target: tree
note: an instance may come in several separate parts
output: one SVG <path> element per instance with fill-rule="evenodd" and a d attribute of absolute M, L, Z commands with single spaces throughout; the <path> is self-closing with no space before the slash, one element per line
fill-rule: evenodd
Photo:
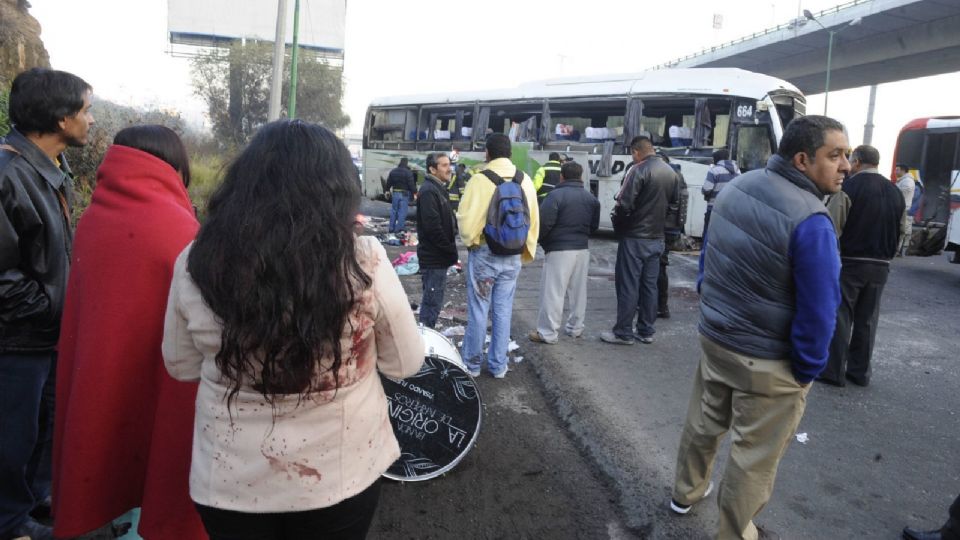
<path fill-rule="evenodd" d="M 193 91 L 206 102 L 214 134 L 220 141 L 232 146 L 243 145 L 261 125 L 267 122 L 273 44 L 268 42 L 234 43 L 226 49 L 217 49 L 192 59 Z M 300 54 L 298 62 L 297 116 L 304 120 L 322 124 L 330 128 L 339 128 L 349 124 L 349 117 L 343 112 L 341 102 L 343 90 L 341 68 L 331 66 L 309 54 Z M 286 109 L 290 83 L 289 52 L 283 71 L 282 109 Z"/>

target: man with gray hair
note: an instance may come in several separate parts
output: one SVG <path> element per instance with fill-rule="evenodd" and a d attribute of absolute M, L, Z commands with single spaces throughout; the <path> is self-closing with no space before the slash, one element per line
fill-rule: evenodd
<path fill-rule="evenodd" d="M 677 467 L 670 508 L 674 513 L 685 514 L 714 489 L 710 479 L 718 448 L 728 430 L 734 433 L 718 499 L 720 539 L 779 538 L 752 523 L 769 499 L 780 460 L 802 416 L 809 385 L 825 366 L 840 297 L 839 284 L 840 263 L 835 232 L 822 200 L 825 194 L 838 192 L 849 168 L 847 136 L 841 123 L 823 116 L 804 116 L 789 122 L 776 153 L 765 166 L 737 177 L 718 195 L 701 255 L 698 288 L 701 296 L 699 330 L 702 350 L 677 457 Z"/>
<path fill-rule="evenodd" d="M 836 329 L 831 344 L 828 365 L 816 380 L 836 386 L 844 386 L 845 379 L 860 386 L 867 386 L 871 372 L 870 363 L 876 332 L 881 295 L 889 273 L 890 260 L 896 255 L 905 203 L 898 188 L 876 170 L 881 159 L 878 150 L 871 146 L 863 145 L 856 148 L 851 155 L 851 175 L 844 183 L 841 191 L 832 197 L 829 207 L 838 231 L 842 266 L 840 281 L 842 299 L 837 315 Z"/>
<path fill-rule="evenodd" d="M 679 176 L 656 152 L 651 140 L 645 136 L 636 136 L 631 142 L 630 148 L 634 163 L 625 174 L 611 218 L 615 232 L 619 238 L 615 270 L 615 283 L 617 299 L 617 320 L 612 330 L 601 334 L 601 341 L 621 345 L 632 345 L 637 341 L 646 344 L 653 343 L 658 300 L 657 283 L 660 257 L 665 247 L 666 218 L 668 205 L 677 204 Z"/>

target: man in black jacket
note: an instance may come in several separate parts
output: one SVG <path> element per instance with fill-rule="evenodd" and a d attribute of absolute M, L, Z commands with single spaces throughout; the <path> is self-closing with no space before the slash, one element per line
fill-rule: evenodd
<path fill-rule="evenodd" d="M 387 188 L 391 194 L 391 208 L 389 226 L 389 233 L 396 233 L 404 230 L 410 197 L 416 192 L 416 177 L 407 164 L 409 160 L 405 157 L 400 160 L 397 168 L 390 171 L 387 181 Z"/>
<path fill-rule="evenodd" d="M 534 342 L 552 344 L 558 342 L 558 330 L 563 310 L 564 296 L 568 293 L 570 301 L 570 315 L 565 326 L 565 333 L 572 337 L 580 337 L 583 331 L 586 305 L 589 262 L 588 237 L 599 227 L 600 203 L 584 186 L 582 179 L 583 168 L 573 161 L 562 164 L 560 183 L 548 194 L 540 205 L 540 220 L 539 242 L 546 254 L 541 277 L 540 302 L 537 330 L 530 332 L 528 338 Z"/>
<path fill-rule="evenodd" d="M 419 190 L 416 223 L 419 244 L 417 250 L 422 280 L 423 294 L 418 321 L 429 328 L 435 327 L 443 302 L 447 268 L 457 263 L 458 257 L 453 222 L 453 215 L 449 202 L 446 186 L 452 174 L 450 158 L 444 153 L 431 153 L 426 158 L 427 175 Z"/>
<path fill-rule="evenodd" d="M 668 205 L 678 203 L 677 184 L 679 180 L 677 173 L 657 155 L 650 139 L 645 136 L 636 136 L 631 142 L 630 148 L 634 163 L 626 173 L 611 217 L 616 235 L 620 236 L 615 271 L 615 281 L 617 296 L 617 321 L 612 331 L 601 333 L 601 340 L 612 344 L 631 345 L 636 341 L 647 344 L 652 343 L 657 309 L 657 280 L 659 272 L 659 258 L 664 249 L 665 222 Z"/>
<path fill-rule="evenodd" d="M 676 171 L 678 176 L 677 195 L 676 203 L 668 205 L 665 227 L 665 248 L 660 258 L 660 268 L 657 282 L 658 296 L 657 318 L 670 318 L 670 312 L 668 303 L 669 293 L 669 280 L 667 269 L 669 262 L 669 252 L 672 246 L 678 242 L 682 235 L 687 217 L 688 197 L 688 189 L 679 164 L 671 163 L 669 157 L 665 154 L 657 154 Z"/>
<path fill-rule="evenodd" d="M 904 198 L 897 187 L 877 171 L 880 156 L 876 148 L 865 144 L 856 148 L 851 156 L 851 175 L 843 184 L 841 192 L 833 196 L 830 205 L 831 216 L 840 235 L 839 241 L 842 266 L 840 275 L 841 301 L 838 311 L 835 333 L 831 343 L 828 364 L 817 380 L 836 386 L 845 386 L 844 378 L 860 386 L 867 386 L 871 373 L 870 362 L 876 334 L 881 295 L 889 273 L 890 261 L 897 253 L 902 217 L 905 207 Z"/>
<path fill-rule="evenodd" d="M 72 244 L 71 220 L 72 180 L 62 152 L 69 146 L 85 146 L 93 119 L 90 113 L 91 86 L 80 78 L 65 72 L 36 68 L 22 73 L 14 79 L 9 96 L 9 115 L 13 127 L 0 146 L 0 280 L 0 448 L 0 538 L 27 536 L 37 539 L 53 538 L 51 529 L 34 521 L 28 513 L 50 495 L 50 484 L 56 352 Z"/>

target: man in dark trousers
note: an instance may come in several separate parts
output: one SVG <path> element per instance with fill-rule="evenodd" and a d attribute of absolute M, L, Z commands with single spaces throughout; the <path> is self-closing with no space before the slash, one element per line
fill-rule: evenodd
<path fill-rule="evenodd" d="M 687 217 L 688 199 L 688 189 L 679 164 L 671 163 L 669 157 L 665 154 L 658 154 L 677 172 L 679 180 L 676 188 L 678 192 L 676 203 L 668 205 L 665 227 L 665 248 L 660 258 L 660 268 L 657 283 L 658 299 L 657 318 L 671 318 L 668 302 L 669 294 L 669 280 L 667 269 L 669 262 L 669 252 L 671 248 L 681 238 Z"/>
<path fill-rule="evenodd" d="M 546 254 L 541 277 L 540 301 L 537 328 L 527 336 L 533 342 L 552 344 L 558 341 L 558 331 L 562 315 L 565 296 L 569 295 L 570 313 L 564 331 L 570 337 L 580 337 L 583 331 L 587 297 L 587 282 L 590 256 L 588 248 L 589 235 L 596 231 L 599 225 L 600 203 L 584 186 L 582 179 L 583 167 L 573 161 L 562 164 L 560 182 L 546 197 L 540 205 L 540 225 L 539 242 Z"/>
<path fill-rule="evenodd" d="M 9 117 L 14 127 L 0 144 L 0 342 L 0 538 L 28 536 L 36 540 L 53 538 L 51 529 L 34 521 L 28 513 L 50 495 L 52 442 L 57 343 L 70 262 L 72 179 L 63 154 L 67 147 L 85 146 L 93 119 L 90 112 L 92 87 L 71 73 L 35 67 L 14 78 L 9 97 Z"/>
<path fill-rule="evenodd" d="M 404 230 L 410 197 L 416 192 L 416 178 L 408 165 L 408 160 L 405 156 L 400 161 L 397 168 L 390 171 L 387 181 L 387 188 L 391 194 L 391 208 L 389 226 L 389 233 L 396 233 Z"/>
<path fill-rule="evenodd" d="M 426 160 L 427 172 L 426 177 L 419 190 L 416 223 L 419 244 L 417 250 L 422 280 L 423 293 L 419 316 L 419 322 L 430 328 L 435 327 L 443 302 L 447 268 L 457 263 L 458 257 L 453 223 L 454 215 L 450 207 L 446 185 L 452 173 L 450 159 L 445 153 L 430 153 Z"/>
<path fill-rule="evenodd" d="M 677 468 L 670 507 L 674 513 L 685 514 L 712 491 L 711 474 L 720 445 L 728 430 L 734 433 L 718 496 L 720 539 L 780 538 L 752 523 L 771 496 L 778 465 L 802 417 L 810 384 L 826 363 L 838 303 L 840 262 L 835 232 L 822 197 L 839 191 L 849 164 L 846 158 L 848 145 L 843 124 L 824 116 L 805 116 L 792 120 L 786 127 L 778 149 L 763 168 L 757 168 L 733 180 L 718 197 L 701 254 L 697 288 L 700 295 L 700 357 L 677 458 Z"/>
<path fill-rule="evenodd" d="M 602 332 L 601 338 L 604 342 L 623 345 L 632 345 L 637 341 L 647 344 L 652 343 L 657 309 L 657 282 L 659 271 L 659 260 L 664 248 L 665 222 L 668 205 L 677 203 L 679 178 L 676 172 L 657 155 L 650 139 L 645 136 L 636 136 L 631 142 L 630 148 L 634 163 L 626 174 L 611 217 L 619 242 L 615 270 L 615 282 L 617 298 L 617 321 L 611 332 Z"/>
<path fill-rule="evenodd" d="M 845 379 L 859 386 L 868 386 L 871 373 L 870 362 L 875 339 L 881 297 L 889 272 L 890 260 L 896 255 L 905 203 L 899 189 L 877 170 L 880 158 L 879 152 L 873 146 L 863 145 L 856 148 L 851 156 L 851 175 L 843 184 L 842 190 L 830 204 L 832 217 L 840 234 L 839 238 L 842 266 L 840 281 L 842 299 L 837 314 L 836 329 L 831 343 L 829 360 L 826 369 L 818 376 L 818 381 L 844 387 Z"/>

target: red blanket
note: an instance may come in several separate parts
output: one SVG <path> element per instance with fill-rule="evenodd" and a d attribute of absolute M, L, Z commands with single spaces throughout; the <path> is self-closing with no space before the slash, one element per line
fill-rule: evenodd
<path fill-rule="evenodd" d="M 166 372 L 161 353 L 165 307 L 175 259 L 196 234 L 198 224 L 182 180 L 171 166 L 150 154 L 116 144 L 109 149 L 98 172 L 96 188 L 89 208 L 82 217 L 77 228 L 61 332 L 57 373 L 53 471 L 55 536 L 72 537 L 97 529 L 132 508 L 142 506 L 139 534 L 151 540 L 207 538 L 189 495 L 188 480 L 197 385 L 174 381 Z"/>

